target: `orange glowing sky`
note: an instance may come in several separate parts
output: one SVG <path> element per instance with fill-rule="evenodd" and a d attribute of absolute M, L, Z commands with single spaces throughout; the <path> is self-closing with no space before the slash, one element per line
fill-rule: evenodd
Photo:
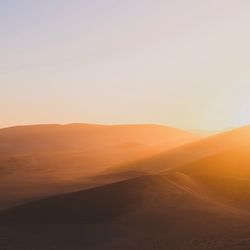
<path fill-rule="evenodd" d="M 0 1 L 0 115 L 0 128 L 17 124 L 86 122 L 93 123 L 154 123 L 165 124 L 188 129 L 197 129 L 214 130 L 244 125 L 250 122 L 250 33 L 249 29 L 250 17 L 250 2 L 243 0 L 205 0 L 201 1 L 191 0 L 162 1 L 132 0 L 125 1 L 117 0 L 68 1 L 64 0 L 22 1 Z"/>

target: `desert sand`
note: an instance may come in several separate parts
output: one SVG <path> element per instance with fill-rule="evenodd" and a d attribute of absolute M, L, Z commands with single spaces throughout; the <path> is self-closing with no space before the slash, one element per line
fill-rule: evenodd
<path fill-rule="evenodd" d="M 0 210 L 28 200 L 44 197 L 54 194 L 76 191 L 88 186 L 92 186 L 92 182 L 85 183 L 86 177 L 94 175 L 112 166 L 126 162 L 134 161 L 167 149 L 173 146 L 177 146 L 193 140 L 198 137 L 191 133 L 170 127 L 151 125 L 123 125 L 111 126 L 84 124 L 71 124 L 67 125 L 46 125 L 20 126 L 4 129 L 0 129 Z"/>
<path fill-rule="evenodd" d="M 163 152 L 137 160 L 132 159 L 128 162 L 109 167 L 92 178 L 99 182 L 99 186 L 67 194 L 55 195 L 42 199 L 27 202 L 21 205 L 11 207 L 0 212 L 0 249 L 58 249 L 62 250 L 71 249 L 104 250 L 108 249 L 137 250 L 149 250 L 153 249 L 166 250 L 191 250 L 210 249 L 221 250 L 250 249 L 250 170 L 249 166 L 250 158 L 250 126 L 203 138 L 199 138 L 168 148 Z"/>

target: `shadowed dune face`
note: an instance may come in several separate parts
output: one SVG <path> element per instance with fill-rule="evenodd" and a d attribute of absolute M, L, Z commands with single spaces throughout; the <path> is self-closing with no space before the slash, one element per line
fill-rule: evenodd
<path fill-rule="evenodd" d="M 1 221 L 12 222 L 48 223 L 98 223 L 113 220 L 136 210 L 139 205 L 143 202 L 143 197 L 151 185 L 154 189 L 155 180 L 150 177 L 145 177 L 132 180 L 128 182 L 121 182 L 91 189 L 63 195 L 29 203 L 16 208 L 11 208 L 2 212 Z"/>
<path fill-rule="evenodd" d="M 163 126 L 144 125 L 105 126 L 82 124 L 73 124 L 71 125 L 49 125 L 23 126 L 4 129 L 0 129 L 0 207 L 10 206 L 16 203 L 27 199 L 67 192 L 81 189 L 84 185 L 85 176 L 91 176 L 108 167 L 152 155 L 161 151 L 193 140 L 196 137 L 187 132 Z"/>
<path fill-rule="evenodd" d="M 183 175 L 174 176 L 172 172 L 172 175 L 152 176 L 142 177 L 75 193 L 58 196 L 13 208 L 0 212 L 0 232 L 5 233 L 5 241 L 0 242 L 0 246 L 5 247 L 6 242 L 20 242 L 18 249 L 36 248 L 47 249 L 53 245 L 54 249 L 81 249 L 84 245 L 84 249 L 161 249 L 237 249 L 236 247 L 249 247 L 248 236 L 250 232 L 250 215 L 234 208 L 215 201 L 201 194 L 195 181 Z"/>

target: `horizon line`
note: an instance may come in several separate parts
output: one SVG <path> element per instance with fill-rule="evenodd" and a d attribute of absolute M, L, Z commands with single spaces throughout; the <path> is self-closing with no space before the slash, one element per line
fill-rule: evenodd
<path fill-rule="evenodd" d="M 216 133 L 220 132 L 227 131 L 247 126 L 247 124 L 239 127 L 229 127 L 220 129 L 216 129 L 212 130 L 211 129 L 193 128 L 185 128 L 177 126 L 165 124 L 165 123 L 114 123 L 110 123 L 82 122 L 75 122 L 63 123 L 57 122 L 59 123 L 26 123 L 16 124 L 4 126 L 0 126 L 0 130 L 5 129 L 18 127 L 39 126 L 51 126 L 55 125 L 59 126 L 80 125 L 101 126 L 158 126 L 167 127 L 171 128 L 199 134 L 200 133 Z"/>

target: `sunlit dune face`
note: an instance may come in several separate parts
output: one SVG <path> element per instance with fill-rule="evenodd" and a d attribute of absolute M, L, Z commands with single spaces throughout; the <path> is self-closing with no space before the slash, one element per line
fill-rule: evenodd
<path fill-rule="evenodd" d="M 233 149 L 227 150 L 225 152 L 219 153 L 214 155 L 176 168 L 169 172 L 170 176 L 176 176 L 175 181 L 184 187 L 191 188 L 198 196 L 218 202 L 222 203 L 226 206 L 231 206 L 237 209 L 243 209 L 242 212 L 250 213 L 250 204 L 249 200 L 250 192 L 250 164 L 249 166 L 250 158 L 250 142 L 247 145 Z M 191 184 L 182 178 L 178 177 L 180 175 L 190 179 L 195 184 Z"/>
<path fill-rule="evenodd" d="M 187 171 L 193 175 L 203 175 L 218 176 L 231 178 L 235 178 L 250 179 L 250 169 L 249 165 L 250 159 L 250 145 L 234 149 L 228 150 L 226 152 L 220 153 L 210 157 L 205 158 L 180 168 L 183 172 Z"/>

